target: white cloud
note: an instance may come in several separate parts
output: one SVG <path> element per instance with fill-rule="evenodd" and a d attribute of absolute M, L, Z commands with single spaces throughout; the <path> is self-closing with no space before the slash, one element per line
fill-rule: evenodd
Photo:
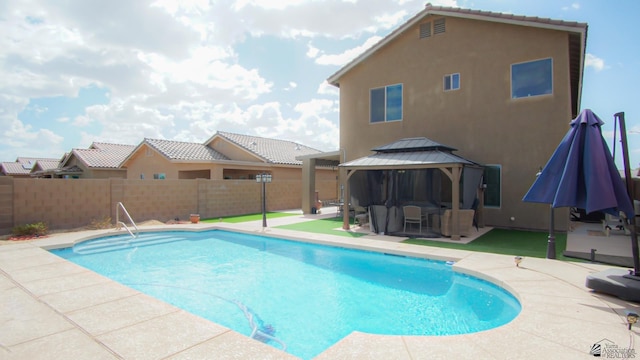
<path fill-rule="evenodd" d="M 82 115 L 75 117 L 75 118 L 73 122 L 73 126 L 80 127 L 85 127 L 93 123 L 93 119 L 88 116 Z"/>
<path fill-rule="evenodd" d="M 291 91 L 297 88 L 298 86 L 298 84 L 296 82 L 292 81 L 290 81 L 288 85 L 288 86 L 283 89 L 285 91 Z"/>
<path fill-rule="evenodd" d="M 603 59 L 599 58 L 592 54 L 588 53 L 587 52 L 585 59 L 585 67 L 590 67 L 597 71 L 600 71 L 606 68 L 607 68 Z"/>
<path fill-rule="evenodd" d="M 244 99 L 255 99 L 260 95 L 271 91 L 272 84 L 267 82 L 261 77 L 256 69 L 246 69 L 233 63 L 233 54 L 227 50 L 217 47 L 198 47 L 192 50 L 192 56 L 180 62 L 176 62 L 166 57 L 156 54 L 149 54 L 139 53 L 138 58 L 153 70 L 150 82 L 154 84 L 159 92 L 166 93 L 168 87 L 179 87 L 183 93 L 182 97 L 195 98 L 215 96 L 221 98 L 237 97 Z"/>
<path fill-rule="evenodd" d="M 306 54 L 306 56 L 310 58 L 314 58 L 319 54 L 320 50 L 310 44 L 307 44 L 308 50 Z"/>
<path fill-rule="evenodd" d="M 572 3 L 570 6 L 566 6 L 562 7 L 562 10 L 566 11 L 571 10 L 579 10 L 581 6 L 580 5 L 579 3 L 575 2 L 576 3 Z"/>
<path fill-rule="evenodd" d="M 424 8 L 424 2 L 419 0 L 371 0 L 366 2 L 351 0 L 294 0 L 272 1 L 250 0 L 186 0 L 182 1 L 164 0 L 67 0 L 63 6 L 47 0 L 0 2 L 0 112 L 0 149 L 3 153 L 23 156 L 36 151 L 55 157 L 71 149 L 61 147 L 65 132 L 53 133 L 46 121 L 32 125 L 17 119 L 31 99 L 60 96 L 76 97 L 80 89 L 93 85 L 108 90 L 108 104 L 88 106 L 80 116 L 69 117 L 61 114 L 55 117 L 55 128 L 74 126 L 83 128 L 81 139 L 66 139 L 78 147 L 87 146 L 95 141 L 137 144 L 145 137 L 201 142 L 219 130 L 292 139 L 320 149 L 334 150 L 338 144 L 338 89 L 322 81 L 335 70 L 328 67 L 341 67 L 369 48 L 409 16 Z M 242 65 L 238 47 L 248 36 L 300 39 L 307 58 L 329 70 L 320 76 L 316 73 L 298 79 L 286 74 L 277 79 L 265 62 L 251 67 Z M 457 6 L 454 0 L 432 1 L 437 5 Z M 345 40 L 358 46 L 346 49 Z M 305 81 L 318 85 L 315 91 Z M 302 94 L 303 89 L 310 89 L 311 94 Z"/>
<path fill-rule="evenodd" d="M 357 37 L 365 33 L 374 33 L 382 29 L 389 29 L 399 24 L 403 19 L 403 15 L 412 14 L 424 7 L 424 2 L 417 0 L 408 0 L 397 2 L 385 0 L 368 0 L 364 6 L 362 2 L 337 0 L 313 1 L 292 0 L 284 1 L 269 1 L 246 0 L 235 2 L 231 8 L 234 12 L 224 19 L 224 28 L 236 29 L 243 26 L 250 25 L 246 30 L 255 36 L 273 35 L 294 38 L 304 37 L 351 38 Z M 453 0 L 433 3 L 456 4 Z M 240 39 L 242 33 L 234 32 Z"/>
<path fill-rule="evenodd" d="M 3 146 L 10 146 L 13 150 L 17 149 L 20 156 L 47 157 L 52 157 L 50 150 L 56 149 L 60 153 L 61 149 L 60 145 L 63 141 L 63 137 L 56 134 L 50 130 L 45 128 L 39 129 L 35 129 L 30 125 L 26 125 L 15 119 L 2 133 L 0 137 L 3 141 Z M 17 155 L 9 158 L 17 158 Z M 2 161 L 7 161 L 7 158 Z"/>
<path fill-rule="evenodd" d="M 363 53 L 381 40 L 383 38 L 380 36 L 372 36 L 366 40 L 363 44 L 353 48 L 345 50 L 345 51 L 339 54 L 321 54 L 317 56 L 315 62 L 321 65 L 334 65 L 343 66 Z"/>
<path fill-rule="evenodd" d="M 318 87 L 317 94 L 322 95 L 339 96 L 339 89 L 336 87 L 330 84 L 326 81 L 323 81 Z"/>
<path fill-rule="evenodd" d="M 376 27 L 378 26 L 382 28 L 387 29 L 391 28 L 399 24 L 404 20 L 407 15 L 407 11 L 402 10 L 394 13 L 385 13 L 379 16 L 374 17 L 375 23 L 377 26 L 375 26 L 371 29 L 373 33 L 376 31 Z"/>

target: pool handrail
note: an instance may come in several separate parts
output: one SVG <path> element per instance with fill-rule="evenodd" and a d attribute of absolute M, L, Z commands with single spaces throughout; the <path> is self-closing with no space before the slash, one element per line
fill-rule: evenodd
<path fill-rule="evenodd" d="M 119 227 L 124 227 L 127 232 L 133 237 L 135 238 L 138 236 L 139 230 L 137 226 L 129 214 L 122 202 L 118 202 L 116 206 L 116 225 Z M 120 221 L 119 217 L 119 211 L 121 208 L 122 210 L 135 230 L 135 235 L 128 226 L 122 221 Z"/>

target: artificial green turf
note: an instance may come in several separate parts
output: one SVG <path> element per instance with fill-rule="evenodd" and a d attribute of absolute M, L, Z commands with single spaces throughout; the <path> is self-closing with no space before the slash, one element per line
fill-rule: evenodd
<path fill-rule="evenodd" d="M 409 239 L 402 242 L 406 243 L 431 246 L 436 247 L 456 249 L 511 255 L 546 258 L 546 252 L 548 240 L 548 233 L 540 232 L 525 231 L 501 229 L 493 229 L 468 244 L 456 243 L 448 243 L 430 240 L 418 239 Z M 565 233 L 555 234 L 556 250 L 556 258 L 560 260 L 575 261 L 575 259 L 565 257 L 562 253 L 566 246 L 566 241 L 567 237 Z"/>
<path fill-rule="evenodd" d="M 330 218 L 328 219 L 321 219 L 302 222 L 294 224 L 277 226 L 275 227 L 277 228 L 301 231 L 314 233 L 334 235 L 348 237 L 359 237 L 366 234 L 340 230 L 339 230 L 342 226 L 343 222 L 342 218 Z"/>
<path fill-rule="evenodd" d="M 255 214 L 250 214 L 234 216 L 206 219 L 200 221 L 207 223 L 220 222 L 237 223 L 260 220 L 262 219 L 262 213 L 257 213 Z M 276 212 L 267 212 L 266 216 L 268 220 L 282 217 L 294 216 L 299 215 L 294 213 Z"/>
<path fill-rule="evenodd" d="M 548 233 L 527 231 L 500 229 L 493 229 L 485 234 L 468 244 L 443 242 L 423 239 L 408 239 L 402 242 L 406 243 L 445 248 L 511 255 L 545 258 L 548 239 Z M 330 218 L 301 222 L 295 224 L 276 226 L 277 228 L 348 237 L 359 237 L 366 234 L 340 230 L 343 222 L 342 218 Z M 220 222 L 235 223 L 262 220 L 262 213 L 252 214 L 200 220 L 206 223 Z M 556 259 L 576 262 L 576 259 L 563 256 L 562 252 L 566 247 L 566 234 L 559 232 L 556 236 Z M 292 213 L 276 212 L 267 212 L 267 219 L 271 219 L 297 215 Z"/>

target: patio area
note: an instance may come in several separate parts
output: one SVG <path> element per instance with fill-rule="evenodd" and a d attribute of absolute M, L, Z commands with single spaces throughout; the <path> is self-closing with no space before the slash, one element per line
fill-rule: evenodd
<path fill-rule="evenodd" d="M 88 237 L 112 234 L 114 230 L 94 230 L 69 233 L 58 233 L 39 240 L 24 242 L 0 242 L 0 255 L 0 359 L 43 359 L 76 358 L 109 359 L 184 359 L 205 358 L 228 359 L 277 359 L 296 358 L 272 347 L 126 287 L 51 254 L 46 249 L 69 246 Z M 269 227 L 263 231 L 261 222 L 159 225 L 140 227 L 144 230 L 211 229 L 216 228 L 278 237 L 321 244 L 335 245 L 394 254 L 455 261 L 455 270 L 494 282 L 512 292 L 522 303 L 522 312 L 513 322 L 498 328 L 478 333 L 443 337 L 423 336 L 386 336 L 354 332 L 319 355 L 316 359 L 438 359 L 464 358 L 485 359 L 536 359 L 541 358 L 586 359 L 595 344 L 603 351 L 624 350 L 635 353 L 640 334 L 640 327 L 627 328 L 626 314 L 629 310 L 640 314 L 640 305 L 590 291 L 584 285 L 587 274 L 613 267 L 608 265 L 527 258 L 516 268 L 512 256 L 438 248 L 400 243 L 405 238 L 371 234 L 353 238 L 280 229 L 275 226 L 335 216 L 330 214 L 300 215 L 269 220 Z"/>

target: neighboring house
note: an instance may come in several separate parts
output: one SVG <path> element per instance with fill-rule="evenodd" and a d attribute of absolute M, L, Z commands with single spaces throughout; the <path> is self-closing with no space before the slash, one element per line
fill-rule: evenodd
<path fill-rule="evenodd" d="M 218 167 L 214 162 L 222 160 L 229 160 L 226 156 L 201 143 L 182 142 L 169 140 L 149 139 L 145 138 L 122 162 L 121 166 L 127 169 L 127 179 L 194 179 L 198 178 L 207 179 L 215 178 L 215 172 Z"/>
<path fill-rule="evenodd" d="M 127 179 L 176 179 L 255 180 L 257 174 L 268 172 L 277 180 L 300 180 L 302 161 L 296 160 L 296 156 L 321 153 L 320 151 L 294 142 L 225 132 L 219 132 L 203 143 L 197 143 L 152 139 L 145 139 L 122 161 L 121 166 L 127 170 Z M 318 171 L 322 180 L 336 182 L 337 167 L 319 167 Z M 335 197 L 335 186 L 331 192 Z"/>
<path fill-rule="evenodd" d="M 46 177 L 83 178 L 83 179 L 96 178 L 127 178 L 127 170 L 120 167 L 121 162 L 136 148 L 132 145 L 115 144 L 95 142 L 87 149 L 74 149 L 69 153 L 65 155 L 58 168 L 40 173 L 39 176 Z"/>
<path fill-rule="evenodd" d="M 261 137 L 244 135 L 218 131 L 215 135 L 205 142 L 206 145 L 225 155 L 234 161 L 223 165 L 222 176 L 226 179 L 255 179 L 256 172 L 251 168 L 258 164 L 264 164 L 273 169 L 278 169 L 279 177 L 286 179 L 301 179 L 300 169 L 303 163 L 295 157 L 321 153 L 320 151 L 295 142 Z M 325 167 L 323 172 L 331 171 L 334 181 L 338 169 L 329 169 Z"/>
<path fill-rule="evenodd" d="M 544 166 L 569 127 L 569 122 L 579 113 L 587 31 L 587 24 L 515 15 L 428 5 L 425 8 L 376 44 L 328 78 L 329 83 L 340 88 L 340 153 L 342 164 L 372 155 L 372 149 L 407 138 L 423 137 L 456 149 L 459 156 L 484 166 L 483 186 L 478 187 L 479 198 L 484 201 L 483 220 L 489 226 L 534 229 L 549 229 L 549 207 L 542 204 L 523 203 L 522 198 L 534 181 L 539 167 Z M 375 162 L 369 167 L 370 171 L 412 169 L 413 165 Z M 556 225 L 558 230 L 568 230 L 568 209 L 558 209 Z M 443 189 L 451 188 L 453 177 L 442 176 L 450 185 L 443 184 Z M 348 189 L 345 172 L 341 172 L 341 181 Z M 417 167 L 425 167 L 429 160 L 419 160 Z M 442 164 L 433 164 L 432 168 L 443 168 Z"/>
<path fill-rule="evenodd" d="M 15 178 L 27 178 L 31 177 L 31 172 L 35 165 L 39 162 L 46 162 L 47 166 L 55 161 L 56 164 L 60 163 L 58 159 L 46 158 L 18 157 L 15 162 L 4 162 L 0 163 L 0 176 L 11 176 Z"/>
<path fill-rule="evenodd" d="M 49 174 L 60 168 L 59 167 L 62 160 L 56 160 L 50 159 L 52 160 L 37 160 L 30 172 L 31 177 L 54 177 Z M 49 175 L 44 175 L 48 173 Z"/>

